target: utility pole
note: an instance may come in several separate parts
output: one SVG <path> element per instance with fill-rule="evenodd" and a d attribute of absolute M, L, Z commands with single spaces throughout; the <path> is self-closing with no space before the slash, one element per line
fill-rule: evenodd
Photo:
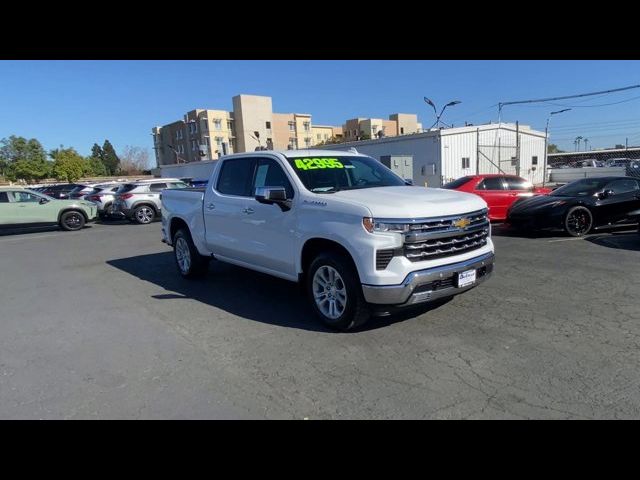
<path fill-rule="evenodd" d="M 551 117 L 554 115 L 565 112 L 571 110 L 571 108 L 567 108 L 559 111 L 550 112 L 550 113 L 547 119 L 545 130 L 545 137 L 544 154 L 543 177 L 543 181 L 542 186 L 544 187 L 546 180 L 547 174 L 548 152 L 549 125 Z"/>
<path fill-rule="evenodd" d="M 519 127 L 519 123 L 520 122 L 516 121 L 516 175 L 520 177 L 520 144 Z"/>

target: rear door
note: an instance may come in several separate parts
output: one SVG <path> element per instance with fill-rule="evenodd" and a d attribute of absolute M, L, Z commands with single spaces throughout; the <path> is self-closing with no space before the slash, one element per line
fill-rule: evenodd
<path fill-rule="evenodd" d="M 513 203 L 519 199 L 526 198 L 533 196 L 533 185 L 526 180 L 515 176 L 505 176 L 504 179 L 506 191 L 507 192 L 505 216 L 506 216 L 506 212 Z"/>
<path fill-rule="evenodd" d="M 254 206 L 255 201 L 252 196 L 251 188 L 255 169 L 256 161 L 255 157 L 240 157 L 223 160 L 216 178 L 212 185 L 207 186 L 208 191 L 204 198 L 203 215 L 205 226 L 205 239 L 208 249 L 214 253 L 228 258 L 250 263 L 247 256 L 249 240 L 246 236 L 246 228 L 241 224 L 247 216 L 247 209 Z"/>
<path fill-rule="evenodd" d="M 481 181 L 476 187 L 475 193 L 482 197 L 487 202 L 489 209 L 489 215 L 491 220 L 505 220 L 507 208 L 510 204 L 510 198 L 505 186 L 504 177 L 499 177 L 488 177 Z"/>

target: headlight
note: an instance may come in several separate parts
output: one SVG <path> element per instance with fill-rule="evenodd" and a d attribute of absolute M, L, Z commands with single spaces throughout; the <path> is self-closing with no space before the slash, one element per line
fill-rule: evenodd
<path fill-rule="evenodd" d="M 380 222 L 375 219 L 366 216 L 363 220 L 363 225 L 365 229 L 370 233 L 376 232 L 399 233 L 405 233 L 410 231 L 410 224 L 400 223 L 390 223 Z"/>

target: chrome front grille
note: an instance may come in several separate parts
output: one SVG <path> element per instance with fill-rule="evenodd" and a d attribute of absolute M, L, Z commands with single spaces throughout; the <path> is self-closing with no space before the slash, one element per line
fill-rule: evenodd
<path fill-rule="evenodd" d="M 409 232 L 405 234 L 404 253 L 405 257 L 414 262 L 439 258 L 456 255 L 477 249 L 486 245 L 490 232 L 489 220 L 486 209 L 461 215 L 416 221 L 410 228 Z"/>

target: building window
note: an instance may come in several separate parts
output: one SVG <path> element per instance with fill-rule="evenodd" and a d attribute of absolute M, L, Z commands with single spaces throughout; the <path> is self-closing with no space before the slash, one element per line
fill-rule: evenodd
<path fill-rule="evenodd" d="M 465 169 L 469 169 L 470 167 L 470 158 L 468 157 L 462 157 L 462 168 Z"/>
<path fill-rule="evenodd" d="M 309 138 L 305 138 L 305 146 L 309 147 L 311 143 L 311 139 Z"/>
<path fill-rule="evenodd" d="M 231 132 L 233 129 L 233 123 L 231 121 L 227 121 L 227 130 L 229 130 Z"/>
<path fill-rule="evenodd" d="M 310 128 L 310 122 L 305 122 L 303 123 L 304 129 L 304 131 L 308 132 Z"/>
<path fill-rule="evenodd" d="M 217 130 L 219 130 L 223 129 L 221 127 L 222 123 L 220 119 L 216 119 L 213 121 L 214 125 L 214 129 Z"/>
<path fill-rule="evenodd" d="M 266 124 L 266 129 L 271 129 L 271 122 L 267 121 Z"/>
<path fill-rule="evenodd" d="M 288 122 L 290 132 L 291 131 L 295 131 L 295 123 L 293 122 Z"/>
<path fill-rule="evenodd" d="M 317 140 L 321 140 L 322 136 L 321 134 L 317 134 Z"/>
<path fill-rule="evenodd" d="M 532 165 L 538 165 L 538 157 L 536 156 L 532 156 Z"/>
<path fill-rule="evenodd" d="M 207 137 L 205 137 L 205 143 L 207 147 L 210 147 L 210 139 L 207 135 Z"/>
<path fill-rule="evenodd" d="M 403 134 L 404 134 L 404 127 L 401 127 L 400 129 L 400 133 Z"/>
<path fill-rule="evenodd" d="M 215 137 L 215 140 L 218 148 L 221 148 L 223 140 L 223 137 Z"/>
<path fill-rule="evenodd" d="M 326 141 L 329 137 L 329 135 L 328 134 L 324 134 L 324 138 Z"/>
<path fill-rule="evenodd" d="M 517 158 L 518 157 L 511 157 L 511 166 L 517 166 L 518 163 Z"/>

